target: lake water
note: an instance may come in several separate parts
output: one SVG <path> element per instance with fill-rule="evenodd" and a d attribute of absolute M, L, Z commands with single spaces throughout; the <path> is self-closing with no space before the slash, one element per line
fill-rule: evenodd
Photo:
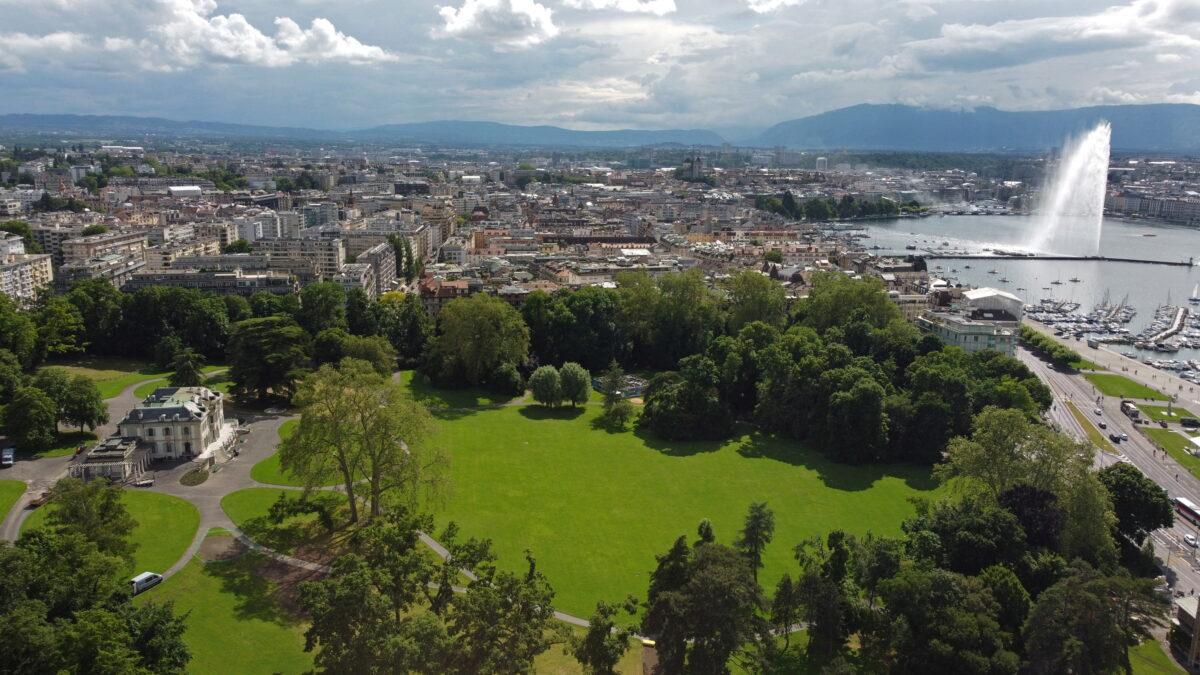
<path fill-rule="evenodd" d="M 930 272 L 973 286 L 990 286 L 1013 293 L 1029 304 L 1045 298 L 1078 302 L 1082 313 L 1090 311 L 1107 293 L 1114 304 L 1127 295 L 1129 304 L 1138 310 L 1129 326 L 1135 334 L 1152 320 L 1156 307 L 1168 303 L 1184 306 L 1200 279 L 1200 267 L 1156 265 L 1120 262 L 1000 259 L 992 260 L 929 260 Z M 866 227 L 868 238 L 859 241 L 866 247 L 881 246 L 876 253 L 901 255 L 915 253 L 904 248 L 914 244 L 923 250 L 954 250 L 978 255 L 995 248 L 1010 250 L 1023 248 L 1037 225 L 1033 218 L 1020 216 L 934 216 L 929 218 L 874 222 Z M 1166 261 L 1186 261 L 1190 256 L 1200 262 L 1200 229 L 1106 218 L 1101 231 L 1100 252 L 1105 256 Z M 1157 354 L 1158 358 L 1200 359 L 1200 352 L 1184 349 L 1173 355 Z M 1121 351 L 1133 350 L 1132 346 L 1120 346 Z M 1068 281 L 1071 277 L 1081 279 L 1077 284 Z M 1008 283 L 1000 283 L 1000 277 L 1008 278 Z M 998 274 L 987 274 L 993 268 Z M 1051 284 L 1058 279 L 1062 285 Z"/>

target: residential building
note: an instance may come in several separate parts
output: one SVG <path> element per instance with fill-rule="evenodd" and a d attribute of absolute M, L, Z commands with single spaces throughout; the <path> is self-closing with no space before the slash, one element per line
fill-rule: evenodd
<path fill-rule="evenodd" d="M 947 344 L 959 347 L 970 353 L 990 349 L 1014 356 L 1017 339 L 1018 328 L 1023 312 L 1022 301 L 1013 294 L 990 288 L 982 288 L 964 292 L 962 304 L 945 309 L 940 308 L 922 313 L 917 320 L 918 327 L 937 336 Z"/>
<path fill-rule="evenodd" d="M 132 275 L 142 270 L 147 265 L 143 257 L 136 258 L 118 253 L 110 253 L 94 258 L 65 264 L 58 268 L 55 278 L 56 288 L 61 292 L 65 292 L 76 282 L 91 279 L 104 279 L 119 289 L 131 279 Z"/>
<path fill-rule="evenodd" d="M 217 239 L 209 237 L 172 242 L 150 247 L 146 251 L 146 271 L 159 271 L 168 269 L 173 267 L 173 262 L 181 257 L 219 255 L 221 248 Z"/>
<path fill-rule="evenodd" d="M 1169 637 L 1173 651 L 1181 657 L 1182 664 L 1189 669 L 1200 667 L 1200 619 L 1200 612 L 1198 608 L 1200 604 L 1200 596 L 1190 595 L 1175 600 L 1175 613 L 1171 620 L 1171 625 Z"/>
<path fill-rule="evenodd" d="M 378 289 L 374 273 L 374 269 L 370 264 L 356 262 L 343 265 L 341 271 L 332 280 L 341 285 L 347 293 L 356 288 L 362 288 L 372 300 L 378 297 Z"/>
<path fill-rule="evenodd" d="M 20 304 L 30 304 L 36 297 L 40 290 L 51 285 L 53 281 L 53 268 L 50 254 L 26 254 L 22 237 L 0 232 L 0 292 L 8 296 Z"/>
<path fill-rule="evenodd" d="M 334 278 L 341 270 L 345 257 L 345 249 L 342 239 L 301 238 L 303 239 L 265 238 L 254 242 L 254 252 L 269 254 L 272 258 L 291 259 L 306 262 L 311 265 L 315 277 L 319 280 L 329 280 Z"/>
<path fill-rule="evenodd" d="M 123 439 L 134 439 L 147 448 L 151 459 L 178 459 L 210 456 L 230 444 L 234 437 L 232 425 L 226 424 L 224 416 L 224 395 L 204 387 L 165 387 L 157 389 L 131 410 L 119 424 L 117 435 Z"/>
<path fill-rule="evenodd" d="M 66 240 L 62 242 L 64 264 L 76 263 L 111 254 L 118 254 L 132 258 L 144 260 L 149 238 L 144 233 L 134 232 L 106 232 L 106 233 Z"/>
<path fill-rule="evenodd" d="M 132 275 L 121 289 L 126 292 L 135 292 L 142 288 L 153 286 L 166 286 L 195 289 L 220 295 L 231 295 L 250 296 L 260 291 L 278 295 L 287 295 L 297 293 L 299 288 L 294 276 L 286 272 L 266 270 L 248 271 L 238 268 L 230 271 L 219 271 L 192 269 L 170 269 L 140 272 Z"/>
<path fill-rule="evenodd" d="M 391 290 L 397 278 L 397 264 L 395 251 L 390 243 L 385 242 L 375 245 L 357 256 L 356 262 L 368 264 L 372 267 L 376 286 L 374 294 L 376 297 Z"/>
<path fill-rule="evenodd" d="M 74 224 L 68 225 L 60 223 L 52 223 L 50 224 L 31 224 L 31 230 L 34 240 L 41 247 L 42 252 L 51 256 L 52 264 L 56 267 L 64 264 L 63 241 L 80 237 L 85 225 L 81 224 Z"/>

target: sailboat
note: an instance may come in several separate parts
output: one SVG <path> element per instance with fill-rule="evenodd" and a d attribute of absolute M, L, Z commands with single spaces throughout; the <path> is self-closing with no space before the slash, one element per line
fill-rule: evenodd
<path fill-rule="evenodd" d="M 1190 297 L 1189 298 L 1189 302 L 1193 304 L 1200 304 L 1200 284 L 1197 284 L 1194 288 Z"/>

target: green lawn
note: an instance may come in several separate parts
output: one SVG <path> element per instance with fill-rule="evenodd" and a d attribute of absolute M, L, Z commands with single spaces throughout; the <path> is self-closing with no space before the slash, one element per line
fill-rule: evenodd
<path fill-rule="evenodd" d="M 1129 379 L 1121 375 L 1110 373 L 1085 373 L 1084 377 L 1096 387 L 1104 396 L 1109 396 L 1134 399 L 1169 400 L 1166 396 L 1153 389 Z"/>
<path fill-rule="evenodd" d="M 118 395 L 127 387 L 148 378 L 163 377 L 168 373 L 158 371 L 152 364 L 135 360 L 88 357 L 46 364 L 46 367 L 56 367 L 61 368 L 72 374 L 81 374 L 96 382 L 103 398 L 112 398 Z"/>
<path fill-rule="evenodd" d="M 784 571 L 794 572 L 791 549 L 803 539 L 839 528 L 848 532 L 898 535 L 900 522 L 914 512 L 906 498 L 934 489 L 928 470 L 914 467 L 856 467 L 834 464 L 798 444 L 749 435 L 724 443 L 667 443 L 631 432 L 611 433 L 592 427 L 600 408 L 550 411 L 533 405 L 465 413 L 443 412 L 436 440 L 450 454 L 450 487 L 437 512 L 439 529 L 450 519 L 461 524 L 463 535 L 492 538 L 503 566 L 518 570 L 524 563 L 523 551 L 530 550 L 557 590 L 556 607 L 572 613 L 589 616 L 597 600 L 618 601 L 631 593 L 644 597 L 655 554 L 666 551 L 677 536 L 693 537 L 698 522 L 710 518 L 721 541 L 734 541 L 749 503 L 765 500 L 776 513 L 776 537 L 767 551 L 762 585 L 771 589 Z"/>
<path fill-rule="evenodd" d="M 1118 454 L 1112 444 L 1087 416 L 1072 402 L 1067 401 L 1067 404 L 1073 416 L 1083 429 L 1089 441 L 1095 445 L 1102 451 L 1112 455 Z"/>
<path fill-rule="evenodd" d="M 1107 369 L 1085 358 L 1080 358 L 1072 362 L 1068 365 L 1077 370 L 1084 370 L 1103 371 Z"/>
<path fill-rule="evenodd" d="M 1130 661 L 1135 675 L 1183 674 L 1187 672 L 1172 659 L 1163 649 L 1162 645 L 1156 640 L 1150 639 L 1129 650 Z"/>
<path fill-rule="evenodd" d="M 1167 414 L 1168 408 L 1165 406 L 1155 406 L 1142 404 L 1137 406 L 1140 411 L 1152 420 L 1157 421 L 1164 420 L 1170 422 L 1176 422 L 1183 417 L 1196 417 L 1193 413 L 1186 409 L 1180 407 L 1172 406 L 1170 415 Z"/>
<path fill-rule="evenodd" d="M 134 396 L 139 399 L 144 399 L 160 387 L 166 387 L 170 386 L 167 378 L 163 377 L 146 382 L 138 386 L 134 391 Z M 209 376 L 206 380 L 205 386 L 222 393 L 227 393 L 232 383 L 228 378 L 227 371 Z M 203 371 L 207 373 L 226 367 L 213 365 L 215 366 L 204 366 Z"/>
<path fill-rule="evenodd" d="M 26 489 L 25 483 L 17 480 L 0 479 L 0 523 L 4 520 L 10 510 Z"/>
<path fill-rule="evenodd" d="M 1152 428 L 1140 428 L 1157 446 L 1165 449 L 1172 458 L 1196 477 L 1200 477 L 1200 458 L 1193 455 L 1188 451 L 1196 447 L 1187 437 L 1170 429 Z"/>
<path fill-rule="evenodd" d="M 206 563 L 196 557 L 182 570 L 163 584 L 138 598 L 138 602 L 174 601 L 176 613 L 187 614 L 185 640 L 193 657 L 187 671 L 199 674 L 217 674 L 233 672 L 260 673 L 302 673 L 312 670 L 312 654 L 304 652 L 304 631 L 307 625 L 285 607 L 279 593 L 279 586 L 259 573 L 265 557 L 248 552 L 232 560 Z"/>
<path fill-rule="evenodd" d="M 137 524 L 132 534 L 132 541 L 138 545 L 134 555 L 134 568 L 137 572 L 146 571 L 162 572 L 178 561 L 191 543 L 199 525 L 200 516 L 197 508 L 183 499 L 159 493 L 130 488 L 123 491 L 122 500 Z M 54 509 L 53 503 L 34 511 L 22 525 L 23 529 L 38 527 L 44 524 L 49 509 Z"/>
<path fill-rule="evenodd" d="M 221 507 L 239 529 L 258 543 L 274 550 L 312 560 L 314 553 L 325 553 L 336 535 L 328 532 L 318 523 L 316 514 L 309 514 L 294 516 L 277 525 L 268 520 L 269 510 L 281 493 L 292 499 L 298 499 L 303 492 L 296 490 L 262 488 L 249 488 L 229 493 L 221 499 Z M 310 499 L 325 502 L 335 508 L 345 503 L 345 497 L 341 493 L 330 491 L 312 492 Z"/>
<path fill-rule="evenodd" d="M 251 476 L 255 481 L 268 484 L 303 487 L 303 482 L 283 472 L 280 465 L 279 454 L 277 452 L 252 466 Z M 286 439 L 292 434 L 299 423 L 299 419 L 293 419 L 285 422 L 280 426 L 279 433 L 280 439 Z M 336 476 L 331 478 L 323 485 L 336 485 L 341 482 Z"/>

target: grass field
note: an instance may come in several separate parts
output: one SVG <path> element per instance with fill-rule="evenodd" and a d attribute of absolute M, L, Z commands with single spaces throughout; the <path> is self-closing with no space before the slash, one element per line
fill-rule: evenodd
<path fill-rule="evenodd" d="M 238 528 L 258 543 L 279 552 L 317 561 L 330 555 L 329 547 L 335 536 L 324 529 L 318 522 L 315 513 L 294 516 L 277 525 L 267 518 L 271 506 L 283 494 L 292 499 L 298 499 L 302 492 L 295 490 L 264 488 L 248 488 L 227 494 L 221 501 L 221 507 Z M 311 494 L 310 499 L 324 502 L 335 508 L 345 503 L 345 496 L 338 492 L 324 491 Z"/>
<path fill-rule="evenodd" d="M 1089 440 L 1103 452 L 1114 455 L 1118 454 L 1109 440 L 1105 436 L 1083 412 L 1072 402 L 1068 401 L 1067 404 L 1073 416 L 1083 429 Z"/>
<path fill-rule="evenodd" d="M 231 560 L 205 563 L 197 557 L 165 583 L 138 598 L 138 602 L 174 601 L 177 614 L 187 613 L 185 640 L 193 657 L 187 672 L 206 675 L 234 672 L 277 673 L 302 673 L 312 670 L 312 654 L 304 652 L 304 631 L 307 625 L 287 607 L 276 582 L 259 573 L 264 560 L 259 554 L 247 553 Z M 210 532 L 209 537 L 229 537 L 229 533 L 217 534 Z"/>
<path fill-rule="evenodd" d="M 464 413 L 441 412 L 436 442 L 450 453 L 450 492 L 435 509 L 439 530 L 449 519 L 459 522 L 464 536 L 493 538 L 502 566 L 520 569 L 526 548 L 531 551 L 557 591 L 556 608 L 587 617 L 598 600 L 618 601 L 631 593 L 644 596 L 655 554 L 664 552 L 680 534 L 692 538 L 699 521 L 710 518 L 720 541 L 734 541 L 750 502 L 765 500 L 776 513 L 776 539 L 767 550 L 762 582 L 769 590 L 785 571 L 793 571 L 792 548 L 803 539 L 835 529 L 898 535 L 900 522 L 914 512 L 906 498 L 930 492 L 935 486 L 926 469 L 911 467 L 854 467 L 835 464 L 797 444 L 751 434 L 723 443 L 668 443 L 633 432 L 610 433 L 596 427 L 599 407 L 552 410 L 530 405 Z"/>
<path fill-rule="evenodd" d="M 1187 437 L 1170 429 L 1152 428 L 1141 428 L 1141 431 L 1145 434 L 1158 446 L 1165 449 L 1172 458 L 1196 477 L 1200 478 L 1200 459 L 1188 451 L 1195 447 Z"/>
<path fill-rule="evenodd" d="M 26 489 L 25 483 L 17 480 L 0 479 L 0 521 L 4 520 L 10 510 Z"/>
<path fill-rule="evenodd" d="M 496 394 L 475 389 L 452 390 L 435 388 L 412 370 L 399 372 L 400 380 L 409 390 L 414 399 L 420 401 L 431 409 L 446 408 L 470 408 L 508 403 L 515 398 L 507 395 Z"/>
<path fill-rule="evenodd" d="M 168 373 L 158 371 L 153 365 L 146 362 L 124 359 L 98 358 L 84 358 L 46 364 L 46 367 L 56 367 L 61 368 L 72 374 L 81 374 L 96 382 L 103 398 L 112 398 L 118 395 L 127 387 L 148 378 L 165 377 Z"/>
<path fill-rule="evenodd" d="M 1167 397 L 1155 390 L 1145 386 L 1121 375 L 1110 373 L 1085 373 L 1084 377 L 1095 386 L 1098 391 L 1107 396 L 1136 399 L 1144 399 L 1166 401 Z"/>
<path fill-rule="evenodd" d="M 1107 369 L 1083 357 L 1071 362 L 1069 365 L 1076 370 L 1080 370 L 1103 371 Z"/>
<path fill-rule="evenodd" d="M 256 481 L 267 484 L 290 486 L 303 486 L 303 482 L 282 471 L 278 451 L 265 459 L 260 461 L 253 466 L 251 472 L 251 477 Z M 293 419 L 285 422 L 281 425 L 279 431 L 280 439 L 286 439 L 292 434 L 299 423 L 299 420 Z M 334 475 L 323 485 L 336 485 L 341 482 Z"/>
<path fill-rule="evenodd" d="M 1177 674 L 1182 675 L 1187 672 L 1172 659 L 1163 649 L 1162 645 L 1156 640 L 1150 639 L 1129 650 L 1129 655 L 1134 675 L 1148 675 Z"/>
<path fill-rule="evenodd" d="M 137 524 L 132 534 L 132 541 L 138 545 L 134 555 L 134 568 L 137 572 L 146 571 L 163 572 L 176 562 L 183 554 L 191 543 L 199 525 L 199 512 L 193 505 L 183 499 L 159 493 L 126 488 L 122 495 L 123 502 Z M 33 512 L 23 524 L 22 529 L 41 527 L 44 523 L 49 510 L 54 508 L 52 503 Z"/>
<path fill-rule="evenodd" d="M 91 431 L 59 431 L 51 448 L 32 453 L 31 457 L 41 458 L 63 457 L 73 455 L 76 451 L 79 445 L 88 445 L 97 439 L 97 435 Z"/>
<path fill-rule="evenodd" d="M 1140 411 L 1149 418 L 1155 421 L 1163 420 L 1170 422 L 1175 422 L 1184 417 L 1196 417 L 1193 413 L 1186 409 L 1179 407 L 1172 406 L 1170 415 L 1167 414 L 1168 408 L 1165 406 L 1155 406 L 1142 404 L 1137 406 Z"/>

